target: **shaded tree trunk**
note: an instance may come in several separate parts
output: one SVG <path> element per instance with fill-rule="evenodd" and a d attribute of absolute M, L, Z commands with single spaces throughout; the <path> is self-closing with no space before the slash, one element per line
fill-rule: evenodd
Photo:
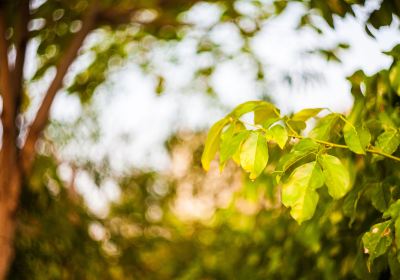
<path fill-rule="evenodd" d="M 0 279 L 5 279 L 9 268 L 12 262 L 14 255 L 14 236 L 16 224 L 15 216 L 18 204 L 19 197 L 19 193 L 21 188 L 21 176 L 17 169 L 9 170 L 9 168 L 6 168 L 6 173 L 7 171 L 11 172 L 9 179 L 9 182 L 3 182 L 2 181 L 3 185 L 1 185 L 2 193 L 0 199 Z M 12 193 L 2 191 L 7 189 L 11 190 Z"/>

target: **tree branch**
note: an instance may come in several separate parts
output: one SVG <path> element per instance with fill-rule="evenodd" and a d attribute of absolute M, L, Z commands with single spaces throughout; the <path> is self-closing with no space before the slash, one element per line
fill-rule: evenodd
<path fill-rule="evenodd" d="M 1 117 L 3 126 L 3 138 L 9 136 L 7 132 L 13 127 L 14 121 L 14 100 L 12 90 L 10 77 L 10 73 L 8 59 L 8 43 L 5 37 L 6 27 L 6 23 L 5 19 L 4 10 L 0 9 L 0 89 L 2 97 L 3 104 L 2 113 Z"/>
<path fill-rule="evenodd" d="M 15 39 L 16 55 L 15 66 L 12 73 L 13 83 L 14 87 L 15 105 L 15 114 L 19 113 L 23 92 L 23 72 L 25 60 L 26 53 L 26 49 L 29 37 L 28 36 L 28 31 L 27 27 L 29 20 L 30 15 L 29 8 L 29 0 L 21 0 L 19 8 L 19 18 L 16 27 L 16 41 Z"/>
<path fill-rule="evenodd" d="M 35 144 L 46 125 L 48 121 L 49 113 L 52 104 L 56 94 L 62 85 L 63 79 L 69 67 L 74 60 L 78 52 L 78 51 L 87 35 L 94 27 L 97 13 L 97 0 L 93 0 L 82 21 L 82 28 L 73 38 L 69 46 L 60 60 L 56 68 L 56 74 L 46 93 L 41 105 L 36 115 L 36 116 L 29 129 L 25 143 L 22 149 L 22 166 L 25 174 L 29 173 L 35 153 Z"/>
<path fill-rule="evenodd" d="M 2 97 L 3 106 L 2 107 L 1 118 L 3 127 L 2 136 L 2 145 L 0 153 L 0 200 L 5 201 L 10 209 L 14 210 L 17 204 L 17 198 L 19 194 L 19 167 L 17 163 L 16 131 L 15 114 L 15 101 L 12 88 L 8 58 L 8 43 L 5 37 L 6 25 L 4 10 L 0 8 L 0 90 Z M 3 200 L 6 196 L 7 200 Z"/>

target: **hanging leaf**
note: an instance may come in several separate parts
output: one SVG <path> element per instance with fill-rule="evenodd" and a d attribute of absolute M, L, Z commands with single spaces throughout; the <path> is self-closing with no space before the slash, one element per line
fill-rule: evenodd
<path fill-rule="evenodd" d="M 337 157 L 330 155 L 326 154 L 319 156 L 318 160 L 321 165 L 323 172 L 325 180 L 325 184 L 327 185 L 329 194 L 335 199 L 338 199 L 342 197 L 351 189 L 349 172 Z"/>
<path fill-rule="evenodd" d="M 375 143 L 376 148 L 380 149 L 381 151 L 385 153 L 390 154 L 394 153 L 397 149 L 400 143 L 400 133 L 397 132 L 399 131 L 393 130 L 388 130 L 379 135 Z"/>
<path fill-rule="evenodd" d="M 282 186 L 282 203 L 287 207 L 291 207 L 291 216 L 300 224 L 305 221 L 311 219 L 315 211 L 319 197 L 316 191 L 319 188 L 324 184 L 324 178 L 321 169 L 315 160 L 296 168 L 290 176 L 288 180 Z"/>
<path fill-rule="evenodd" d="M 385 211 L 384 215 L 383 213 L 383 218 L 387 218 L 391 217 L 395 222 L 394 226 L 395 230 L 395 241 L 398 249 L 400 245 L 400 199 L 390 205 L 389 209 Z M 398 257 L 400 262 L 400 254 Z"/>
<path fill-rule="evenodd" d="M 287 124 L 298 133 L 306 128 L 306 123 L 303 121 L 297 121 L 291 120 L 287 120 Z"/>
<path fill-rule="evenodd" d="M 323 110 L 323 108 L 311 108 L 307 109 L 304 109 L 294 114 L 291 118 L 292 121 L 302 121 L 304 122 L 311 118 L 316 116 L 317 114 Z"/>
<path fill-rule="evenodd" d="M 368 265 L 369 271 L 371 265 L 376 258 L 386 253 L 387 249 L 388 249 L 392 242 L 392 235 L 390 227 L 392 222 L 391 220 L 385 222 L 376 224 L 371 227 L 370 231 L 365 233 L 362 238 L 362 240 L 364 247 L 364 252 L 369 254 Z"/>
<path fill-rule="evenodd" d="M 257 107 L 254 111 L 254 122 L 255 124 L 259 124 L 266 128 L 267 128 L 274 123 L 280 119 L 279 111 L 275 106 L 270 103 L 265 102 L 265 103 Z"/>
<path fill-rule="evenodd" d="M 285 128 L 280 125 L 275 125 L 266 131 L 266 136 L 268 140 L 272 140 L 276 142 L 282 150 L 284 147 L 288 139 L 288 134 Z"/>
<path fill-rule="evenodd" d="M 334 113 L 333 113 L 326 116 L 319 120 L 319 121 L 312 131 L 309 133 L 309 137 L 312 138 L 326 141 L 330 139 L 332 131 L 336 124 L 338 123 L 339 119 L 339 115 Z"/>
<path fill-rule="evenodd" d="M 345 128 L 344 137 L 345 141 L 348 146 L 350 150 L 358 154 L 365 154 L 365 150 L 366 148 L 369 144 L 371 139 L 371 135 L 367 129 L 363 128 L 358 128 L 349 126 L 346 130 Z"/>
<path fill-rule="evenodd" d="M 262 172 L 266 166 L 268 161 L 269 156 L 268 151 L 267 141 L 264 136 L 257 132 L 251 132 L 249 136 L 245 141 L 242 146 L 240 154 L 240 162 L 243 169 L 250 173 L 250 179 L 254 179 L 258 177 Z"/>
<path fill-rule="evenodd" d="M 248 101 L 235 107 L 230 114 L 231 115 L 237 118 L 247 113 L 254 111 L 255 109 L 260 110 L 265 109 L 263 110 L 270 111 L 268 110 L 273 109 L 277 110 L 275 106 L 272 104 L 268 102 L 262 101 Z"/>
<path fill-rule="evenodd" d="M 279 171 L 285 172 L 288 169 L 294 164 L 298 161 L 308 156 L 313 153 L 315 153 L 318 151 L 319 145 L 312 140 L 307 138 L 299 141 L 292 149 L 289 153 L 282 156 L 280 160 L 276 169 Z"/>
<path fill-rule="evenodd" d="M 214 158 L 218 148 L 219 148 L 220 139 L 221 133 L 223 129 L 227 124 L 230 120 L 227 118 L 223 118 L 212 126 L 208 134 L 206 141 L 204 150 L 201 159 L 202 165 L 205 170 L 209 170 L 210 164 L 211 162 Z"/>
<path fill-rule="evenodd" d="M 220 154 L 220 170 L 222 171 L 224 167 L 226 162 L 236 153 L 239 151 L 241 146 L 243 142 L 248 136 L 251 132 L 247 130 L 244 130 L 234 135 L 229 136 L 225 137 L 227 138 L 221 137 Z"/>

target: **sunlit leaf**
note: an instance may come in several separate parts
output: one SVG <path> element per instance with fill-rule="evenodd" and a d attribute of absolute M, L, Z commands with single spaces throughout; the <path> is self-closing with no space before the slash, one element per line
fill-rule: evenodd
<path fill-rule="evenodd" d="M 330 139 L 332 131 L 335 126 L 339 120 L 339 115 L 337 114 L 333 113 L 326 116 L 319 120 L 317 124 L 314 128 L 309 134 L 309 137 L 320 140 L 324 140 L 326 141 Z"/>
<path fill-rule="evenodd" d="M 321 169 L 316 161 L 313 161 L 296 168 L 287 181 L 282 186 L 282 203 L 287 207 L 291 207 L 291 216 L 300 224 L 304 221 L 309 220 L 314 214 L 318 201 L 319 197 L 316 190 L 322 186 L 324 182 L 324 178 Z"/>
<path fill-rule="evenodd" d="M 247 138 L 251 131 L 245 130 L 244 131 L 240 131 L 240 132 L 225 139 L 221 137 L 220 160 L 220 169 L 222 170 L 227 160 L 229 160 L 233 155 L 239 151 L 242 144 L 245 139 Z"/>
<path fill-rule="evenodd" d="M 272 108 L 273 109 L 277 110 L 273 104 L 263 101 L 248 101 L 235 107 L 230 114 L 231 115 L 238 118 L 239 117 L 247 113 L 254 111 L 255 109 L 267 112 L 270 112 Z"/>
<path fill-rule="evenodd" d="M 221 133 L 223 129 L 227 124 L 230 120 L 226 118 L 223 118 L 212 126 L 208 134 L 201 160 L 203 168 L 206 170 L 208 170 L 210 166 L 211 161 L 213 160 L 219 147 Z"/>
<path fill-rule="evenodd" d="M 358 154 L 365 154 L 365 150 L 366 148 L 369 144 L 371 139 L 371 135 L 367 129 L 363 128 L 349 127 L 344 133 L 344 139 L 350 150 Z"/>
<path fill-rule="evenodd" d="M 296 144 L 289 153 L 282 156 L 278 164 L 277 169 L 278 170 L 284 172 L 288 169 L 294 164 L 298 161 L 304 158 L 313 153 L 317 152 L 319 145 L 310 139 L 305 138 L 307 139 L 303 139 Z"/>
<path fill-rule="evenodd" d="M 329 194 L 335 199 L 338 199 L 342 197 L 351 189 L 350 178 L 349 172 L 337 157 L 330 155 L 325 154 L 320 156 L 319 156 L 318 160 L 321 165 L 323 172 L 325 180 L 325 184 L 327 185 Z"/>
<path fill-rule="evenodd" d="M 254 179 L 260 175 L 266 166 L 269 158 L 267 141 L 265 137 L 261 134 L 257 132 L 252 132 L 249 136 L 245 141 L 242 146 L 240 154 L 240 159 L 241 165 L 243 169 L 250 173 L 250 179 Z"/>
<path fill-rule="evenodd" d="M 280 125 L 276 125 L 267 130 L 266 135 L 267 139 L 275 141 L 279 146 L 282 150 L 284 147 L 288 139 L 288 134 L 285 128 Z"/>
<path fill-rule="evenodd" d="M 397 149 L 400 143 L 400 133 L 397 132 L 399 131 L 393 130 L 388 130 L 379 135 L 375 143 L 375 146 L 383 152 L 389 154 L 390 154 L 394 153 Z"/>
<path fill-rule="evenodd" d="M 316 116 L 317 114 L 323 110 L 323 108 L 311 108 L 307 109 L 304 109 L 294 114 L 291 118 L 291 120 L 296 121 L 306 121 L 311 118 Z"/>
<path fill-rule="evenodd" d="M 254 110 L 254 122 L 255 124 L 259 124 L 266 128 L 267 128 L 274 123 L 280 119 L 279 111 L 275 106 L 270 103 L 265 102 Z"/>

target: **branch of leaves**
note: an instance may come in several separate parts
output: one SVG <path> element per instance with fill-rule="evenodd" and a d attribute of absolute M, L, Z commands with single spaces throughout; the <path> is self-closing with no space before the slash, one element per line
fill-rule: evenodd
<path fill-rule="evenodd" d="M 362 240 L 364 248 L 364 253 L 369 255 L 368 262 L 367 261 L 368 270 L 371 271 L 371 266 L 375 259 L 387 253 L 388 261 L 392 271 L 400 271 L 400 252 L 398 249 L 400 246 L 400 200 L 396 200 L 383 214 L 384 219 L 390 218 L 389 220 L 373 225 L 368 232 L 364 233 Z M 392 245 L 394 250 L 389 250 Z"/>
<path fill-rule="evenodd" d="M 346 148 L 358 154 L 365 154 L 366 150 L 371 150 L 370 144 L 371 134 L 364 128 L 357 128 L 340 114 L 332 113 L 322 118 L 316 125 L 306 138 L 299 133 L 306 128 L 306 121 L 320 113 L 323 108 L 304 109 L 290 117 L 280 115 L 280 111 L 270 103 L 262 101 L 249 101 L 238 106 L 228 115 L 213 125 L 209 132 L 202 157 L 203 168 L 207 170 L 219 149 L 219 164 L 221 172 L 227 161 L 231 158 L 246 171 L 250 173 L 250 179 L 256 179 L 264 170 L 269 160 L 268 141 L 274 141 L 281 149 L 285 147 L 290 137 L 301 139 L 298 143 L 293 146 L 290 152 L 281 157 L 276 170 L 278 184 L 284 173 L 291 172 L 290 176 L 282 184 L 282 201 L 284 205 L 291 208 L 291 215 L 300 223 L 311 218 L 314 214 L 318 199 L 318 194 L 316 190 L 325 184 L 328 188 L 329 194 L 335 199 L 343 197 L 350 189 L 349 173 L 338 158 L 331 155 L 326 154 L 326 147 Z M 387 131 L 376 140 L 385 151 L 393 153 L 399 144 L 388 140 Z M 346 145 L 328 142 L 333 135 L 343 129 Z M 251 112 L 254 114 L 254 124 L 249 124 L 239 120 L 243 115 Z M 308 159 L 308 162 L 293 169 L 293 167 Z M 397 137 L 400 143 L 400 135 L 396 132 Z M 379 148 L 374 148 L 376 152 L 380 152 Z M 245 125 L 253 127 L 249 130 Z"/>

